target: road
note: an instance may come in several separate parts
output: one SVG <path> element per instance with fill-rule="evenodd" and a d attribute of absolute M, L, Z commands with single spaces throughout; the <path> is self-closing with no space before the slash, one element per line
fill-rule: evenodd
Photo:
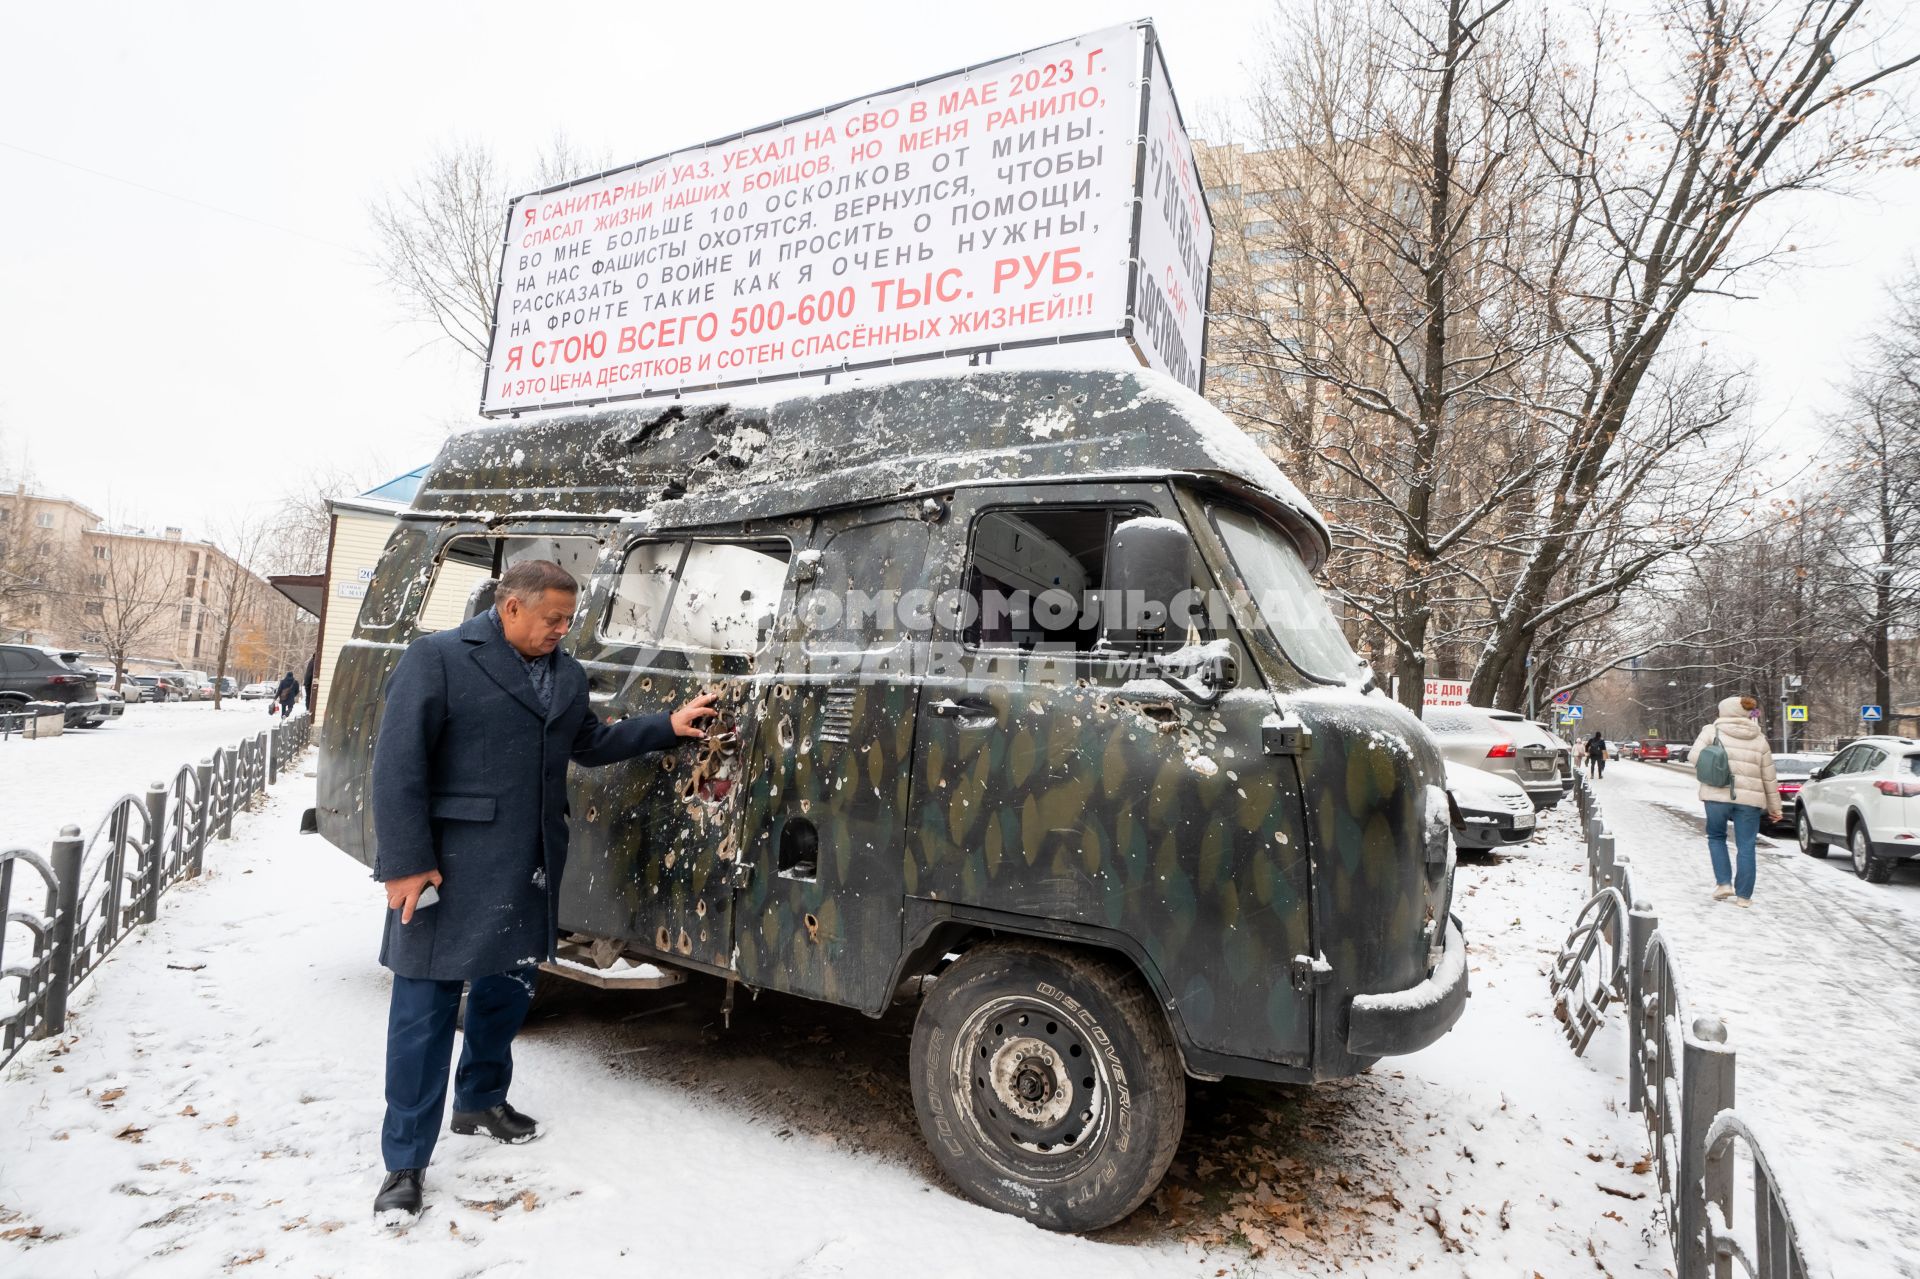
<path fill-rule="evenodd" d="M 1902 867 L 1888 885 L 1869 885 L 1856 878 L 1844 853 L 1820 861 L 1801 854 L 1790 835 L 1762 839 L 1753 908 L 1745 910 L 1710 900 L 1713 884 L 1694 781 L 1689 768 L 1619 761 L 1597 785 L 1603 812 L 1634 868 L 1636 889 L 1659 916 L 1661 929 L 1676 942 L 1688 997 L 1697 1011 L 1721 1016 L 1738 1055 L 1737 1105 L 1758 1119 L 1771 1156 L 1828 1241 L 1836 1275 L 1920 1277 L 1920 1111 L 1913 1100 L 1920 1061 L 1920 867 Z"/>

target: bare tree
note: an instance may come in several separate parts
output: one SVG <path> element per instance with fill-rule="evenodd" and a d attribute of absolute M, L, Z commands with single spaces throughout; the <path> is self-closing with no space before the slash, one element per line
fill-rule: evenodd
<path fill-rule="evenodd" d="M 213 623 L 217 640 L 214 699 L 217 710 L 222 697 L 221 681 L 225 677 L 238 640 L 241 645 L 251 648 L 261 642 L 259 614 L 266 602 L 264 593 L 269 589 L 258 574 L 268 544 L 270 523 L 259 516 L 239 516 L 229 521 L 216 540 L 222 554 L 215 559 L 212 573 L 205 583 L 204 611 Z"/>
<path fill-rule="evenodd" d="M 1337 549 L 1332 579 L 1393 655 L 1402 701 L 1417 709 L 1435 645 L 1451 638 L 1485 590 L 1486 526 L 1540 480 L 1541 451 L 1524 443 L 1535 427 L 1513 404 L 1512 378 L 1542 354 L 1544 326 L 1528 324 L 1517 264 L 1538 253 L 1532 210 L 1546 175 L 1528 154 L 1529 115 L 1547 50 L 1541 36 L 1505 19 L 1508 0 L 1444 0 L 1439 4 L 1314 4 L 1287 12 L 1275 34 L 1268 76 L 1253 105 L 1258 151 L 1220 154 L 1238 163 L 1232 181 L 1255 192 L 1223 219 L 1230 250 L 1214 310 L 1225 322 L 1228 359 L 1255 372 L 1265 394 L 1239 405 L 1242 417 L 1270 430 L 1284 458 L 1312 484 L 1335 525 Z"/>
<path fill-rule="evenodd" d="M 482 365 L 488 358 L 508 203 L 513 196 L 587 175 L 608 166 L 602 159 L 579 152 L 564 136 L 556 136 L 527 171 L 511 169 L 483 142 L 459 142 L 436 149 L 412 180 L 369 207 L 377 242 L 376 261 L 410 317 L 428 324 Z"/>
<path fill-rule="evenodd" d="M 1605 16 L 1595 20 L 1587 69 L 1554 77 L 1557 98 L 1539 116 L 1538 143 L 1557 176 L 1555 251 L 1536 287 L 1564 356 L 1550 365 L 1531 401 L 1561 422 L 1566 442 L 1536 535 L 1488 636 L 1471 681 L 1473 700 L 1513 704 L 1525 679 L 1525 664 L 1555 598 L 1555 582 L 1592 524 L 1610 472 L 1633 441 L 1645 398 L 1673 385 L 1672 342 L 1699 295 L 1734 295 L 1758 269 L 1777 262 L 1784 245 L 1756 243 L 1748 224 L 1754 212 L 1783 192 L 1827 188 L 1895 154 L 1912 136 L 1905 117 L 1873 87 L 1920 61 L 1920 55 L 1886 55 L 1862 19 L 1864 0 L 1812 0 L 1801 6 L 1779 6 L 1760 0 L 1670 0 L 1662 15 L 1671 76 L 1659 89 L 1627 82 L 1612 52 L 1623 33 Z M 1729 406 L 1705 408 L 1705 421 L 1726 415 Z"/>
<path fill-rule="evenodd" d="M 1860 646 L 1870 664 L 1874 702 L 1894 714 L 1893 641 L 1896 634 L 1920 626 L 1920 449 L 1920 274 L 1914 272 L 1891 290 L 1891 313 L 1871 339 L 1848 392 L 1848 412 L 1833 426 L 1829 447 L 1839 461 L 1832 492 L 1846 507 L 1852 531 L 1847 551 L 1835 567 L 1858 601 L 1850 612 L 1857 624 Z"/>

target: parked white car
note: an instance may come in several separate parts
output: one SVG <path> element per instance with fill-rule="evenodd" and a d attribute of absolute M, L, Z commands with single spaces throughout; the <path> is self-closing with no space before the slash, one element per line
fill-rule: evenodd
<path fill-rule="evenodd" d="M 1800 788 L 1795 806 L 1795 823 L 1801 850 L 1815 857 L 1826 857 L 1831 843 L 1848 848 L 1856 875 L 1869 882 L 1886 883 L 1898 861 L 1920 858 L 1920 741 L 1891 735 L 1857 739 L 1817 771 Z"/>
<path fill-rule="evenodd" d="M 1476 852 L 1528 842 L 1533 836 L 1537 822 L 1534 804 L 1525 789 L 1505 776 L 1450 761 L 1443 760 L 1453 836 L 1457 850 Z"/>
<path fill-rule="evenodd" d="M 272 698 L 275 692 L 276 684 L 264 682 L 249 683 L 241 688 L 238 695 L 241 700 L 254 700 Z"/>

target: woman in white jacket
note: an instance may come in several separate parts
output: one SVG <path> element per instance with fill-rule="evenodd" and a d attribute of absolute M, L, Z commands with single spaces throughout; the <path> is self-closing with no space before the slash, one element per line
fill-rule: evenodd
<path fill-rule="evenodd" d="M 1751 697 L 1730 697 L 1718 703 L 1718 719 L 1704 727 L 1695 740 L 1689 756 L 1698 770 L 1701 752 L 1716 742 L 1724 748 L 1732 776 L 1730 786 L 1699 785 L 1699 796 L 1705 803 L 1707 840 L 1716 882 L 1714 900 L 1734 899 L 1736 905 L 1749 908 L 1756 877 L 1755 844 L 1761 817 L 1777 824 L 1782 814 L 1771 747 L 1753 715 L 1758 703 Z M 1732 822 L 1737 845 L 1737 871 L 1729 864 L 1725 828 Z"/>

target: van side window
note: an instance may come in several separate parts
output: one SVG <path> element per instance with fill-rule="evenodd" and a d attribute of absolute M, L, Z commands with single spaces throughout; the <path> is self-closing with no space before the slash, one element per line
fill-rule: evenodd
<path fill-rule="evenodd" d="M 639 542 L 628 552 L 601 628 L 602 639 L 611 644 L 750 655 L 764 647 L 771 637 L 792 551 L 784 541 L 737 542 Z"/>
<path fill-rule="evenodd" d="M 491 585 L 507 567 L 524 560 L 543 559 L 557 562 L 574 576 L 582 600 L 586 595 L 600 544 L 594 538 L 553 536 L 458 536 L 443 546 L 429 589 L 416 617 L 416 630 L 422 634 L 455 627 L 493 605 Z"/>
<path fill-rule="evenodd" d="M 1094 648 L 1100 637 L 1100 594 L 1105 588 L 1106 550 L 1113 527 L 1121 521 L 1153 511 L 1136 506 L 1072 508 L 1022 507 L 984 512 L 975 523 L 965 584 L 970 620 L 964 640 L 971 647 L 1085 652 Z M 1214 637 L 1199 596 L 1192 616 L 1174 625 L 1185 642 L 1202 642 Z M 1210 580 L 1196 558 L 1194 583 L 1203 584 Z"/>

